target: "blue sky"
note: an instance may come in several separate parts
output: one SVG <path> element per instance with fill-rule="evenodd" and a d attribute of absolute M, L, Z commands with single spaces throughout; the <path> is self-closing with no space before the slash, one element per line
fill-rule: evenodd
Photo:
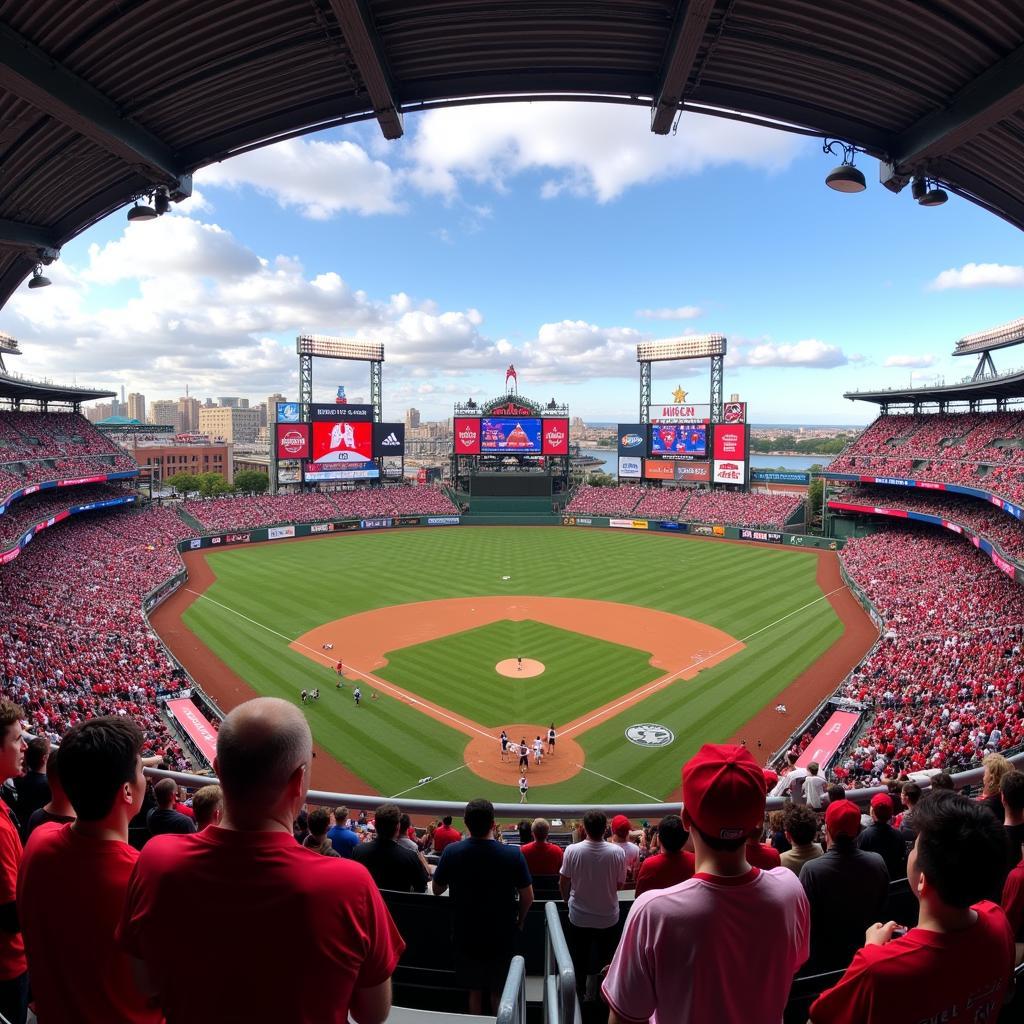
<path fill-rule="evenodd" d="M 685 115 L 674 138 L 652 137 L 646 110 L 604 105 L 515 104 L 409 115 L 405 140 L 386 144 L 372 124 L 274 146 L 197 173 L 197 197 L 157 222 L 128 226 L 119 212 L 65 247 L 50 289 L 30 292 L 23 286 L 0 314 L 0 328 L 22 339 L 25 356 L 11 364 L 24 373 L 141 391 L 151 398 L 197 395 L 296 393 L 294 335 L 302 330 L 385 342 L 385 415 L 395 417 L 414 404 L 430 419 L 449 415 L 454 399 L 501 392 L 507 362 L 516 362 L 522 392 L 547 401 L 553 394 L 587 419 L 632 420 L 638 404 L 637 341 L 714 331 L 730 339 L 725 390 L 749 401 L 754 422 L 866 422 L 872 409 L 842 400 L 844 390 L 962 377 L 974 364 L 949 357 L 957 337 L 1022 315 L 1023 266 L 1020 232 L 958 197 L 930 210 L 878 186 L 876 162 L 860 158 L 870 188 L 856 197 L 832 193 L 822 180 L 836 160 L 821 153 L 819 142 L 696 115 Z M 655 401 L 680 383 L 694 400 L 707 400 L 707 366 L 681 363 L 655 367 Z M 339 382 L 354 396 L 366 392 L 365 376 L 355 364 L 316 363 L 315 377 L 323 398 Z M 1016 365 L 1013 350 L 996 355 L 999 367 Z"/>

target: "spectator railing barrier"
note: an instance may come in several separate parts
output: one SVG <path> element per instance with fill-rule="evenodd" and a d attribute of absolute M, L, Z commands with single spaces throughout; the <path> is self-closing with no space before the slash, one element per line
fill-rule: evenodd
<path fill-rule="evenodd" d="M 515 956 L 512 961 L 502 994 L 499 1001 L 496 1024 L 526 1024 L 526 983 L 525 962 L 523 956 Z"/>
<path fill-rule="evenodd" d="M 546 937 L 545 942 L 544 1003 L 544 1024 L 579 1024 L 581 1016 L 576 987 L 575 972 L 561 923 L 557 903 L 549 902 L 545 904 Z"/>

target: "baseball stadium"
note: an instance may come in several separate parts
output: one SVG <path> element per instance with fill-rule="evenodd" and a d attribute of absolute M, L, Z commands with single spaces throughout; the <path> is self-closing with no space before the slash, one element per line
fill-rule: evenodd
<path fill-rule="evenodd" d="M 1024 1021 L 1015 987 L 1024 933 L 1024 371 L 996 369 L 1024 339 L 1024 319 L 933 341 L 968 367 L 963 379 L 845 387 L 834 395 L 872 417 L 827 464 L 794 472 L 757 465 L 751 431 L 764 415 L 729 376 L 749 355 L 749 341 L 717 332 L 630 342 L 630 383 L 620 376 L 608 478 L 591 474 L 579 410 L 520 364 L 492 376 L 490 398 L 453 391 L 440 436 L 418 449 L 409 423 L 387 418 L 410 358 L 367 336 L 302 325 L 262 427 L 265 449 L 244 463 L 251 489 L 233 485 L 214 433 L 86 413 L 117 392 L 73 383 L 26 377 L 9 366 L 46 342 L 0 333 L 0 755 L 7 812 L 0 823 L 0 1024 L 39 1021 L 546 1021 Z M 1024 229 L 1024 18 L 1012 3 L 895 5 L 711 0 L 489 5 L 467 0 L 285 0 L 1 5 L 0 313 L 53 299 L 55 331 L 67 308 L 57 271 L 62 249 L 124 209 L 135 231 L 195 197 L 192 173 L 288 140 L 367 121 L 397 146 L 417 112 L 527 100 L 647 106 L 654 136 L 673 134 L 683 111 L 811 138 L 841 161 L 824 183 L 839 194 L 868 187 L 857 162 L 877 161 L 882 186 L 929 208 L 957 197 Z M 185 929 L 201 934 L 219 984 L 184 971 Z M 186 466 L 225 474 L 218 488 L 172 484 Z M 742 932 L 766 957 L 727 977 Z"/>

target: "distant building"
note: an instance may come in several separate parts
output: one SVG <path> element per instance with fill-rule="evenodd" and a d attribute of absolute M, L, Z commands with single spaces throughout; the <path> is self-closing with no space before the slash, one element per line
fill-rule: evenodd
<path fill-rule="evenodd" d="M 241 399 L 237 397 L 217 397 L 217 404 L 222 407 L 231 408 L 240 408 Z"/>
<path fill-rule="evenodd" d="M 178 399 L 177 403 L 179 418 L 179 432 L 194 432 L 199 430 L 199 410 L 201 406 L 198 399 L 186 396 Z"/>
<path fill-rule="evenodd" d="M 405 421 L 405 425 L 407 429 L 412 429 L 420 426 L 420 410 L 410 407 L 406 412 Z"/>
<path fill-rule="evenodd" d="M 138 442 L 129 450 L 139 466 L 142 480 L 153 479 L 154 484 L 162 487 L 165 480 L 179 473 L 198 475 L 209 472 L 219 473 L 229 483 L 233 483 L 232 445 L 224 443 L 187 443 L 158 441 L 154 442 Z"/>
<path fill-rule="evenodd" d="M 199 429 L 201 433 L 207 434 L 214 438 L 220 438 L 232 444 L 255 444 L 259 429 L 259 413 L 253 409 L 243 409 L 235 407 L 218 407 L 210 408 L 202 407 L 200 411 Z"/>
<path fill-rule="evenodd" d="M 144 423 L 146 419 L 146 401 L 145 396 L 139 393 L 129 393 L 127 397 L 127 414 L 128 418 Z"/>
<path fill-rule="evenodd" d="M 178 407 L 179 403 L 173 400 L 155 400 L 149 403 L 149 410 L 148 421 L 154 424 L 169 426 L 173 427 L 177 432 L 182 432 L 181 420 Z"/>

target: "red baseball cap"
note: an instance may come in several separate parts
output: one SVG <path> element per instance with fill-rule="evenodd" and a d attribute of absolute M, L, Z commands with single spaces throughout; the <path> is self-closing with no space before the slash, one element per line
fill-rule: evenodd
<path fill-rule="evenodd" d="M 766 782 L 763 770 L 744 746 L 735 745 L 705 744 L 682 769 L 683 807 L 696 827 L 712 838 L 738 839 L 760 829 L 763 823 L 766 801 Z"/>
<path fill-rule="evenodd" d="M 825 822 L 829 832 L 834 837 L 841 836 L 856 837 L 860 831 L 861 825 L 861 816 L 859 808 L 849 800 L 844 799 L 830 803 L 827 808 L 825 816 Z"/>
<path fill-rule="evenodd" d="M 772 769 L 764 768 L 763 772 L 767 789 L 770 791 L 779 781 L 779 776 L 777 772 Z"/>
<path fill-rule="evenodd" d="M 612 819 L 611 826 L 611 831 L 615 834 L 621 836 L 627 835 L 631 828 L 631 822 L 625 815 L 619 814 Z"/>
<path fill-rule="evenodd" d="M 882 793 L 878 793 L 873 796 L 870 802 L 871 809 L 872 808 L 884 807 L 891 811 L 893 810 L 893 806 L 891 798 L 888 794 Z"/>

